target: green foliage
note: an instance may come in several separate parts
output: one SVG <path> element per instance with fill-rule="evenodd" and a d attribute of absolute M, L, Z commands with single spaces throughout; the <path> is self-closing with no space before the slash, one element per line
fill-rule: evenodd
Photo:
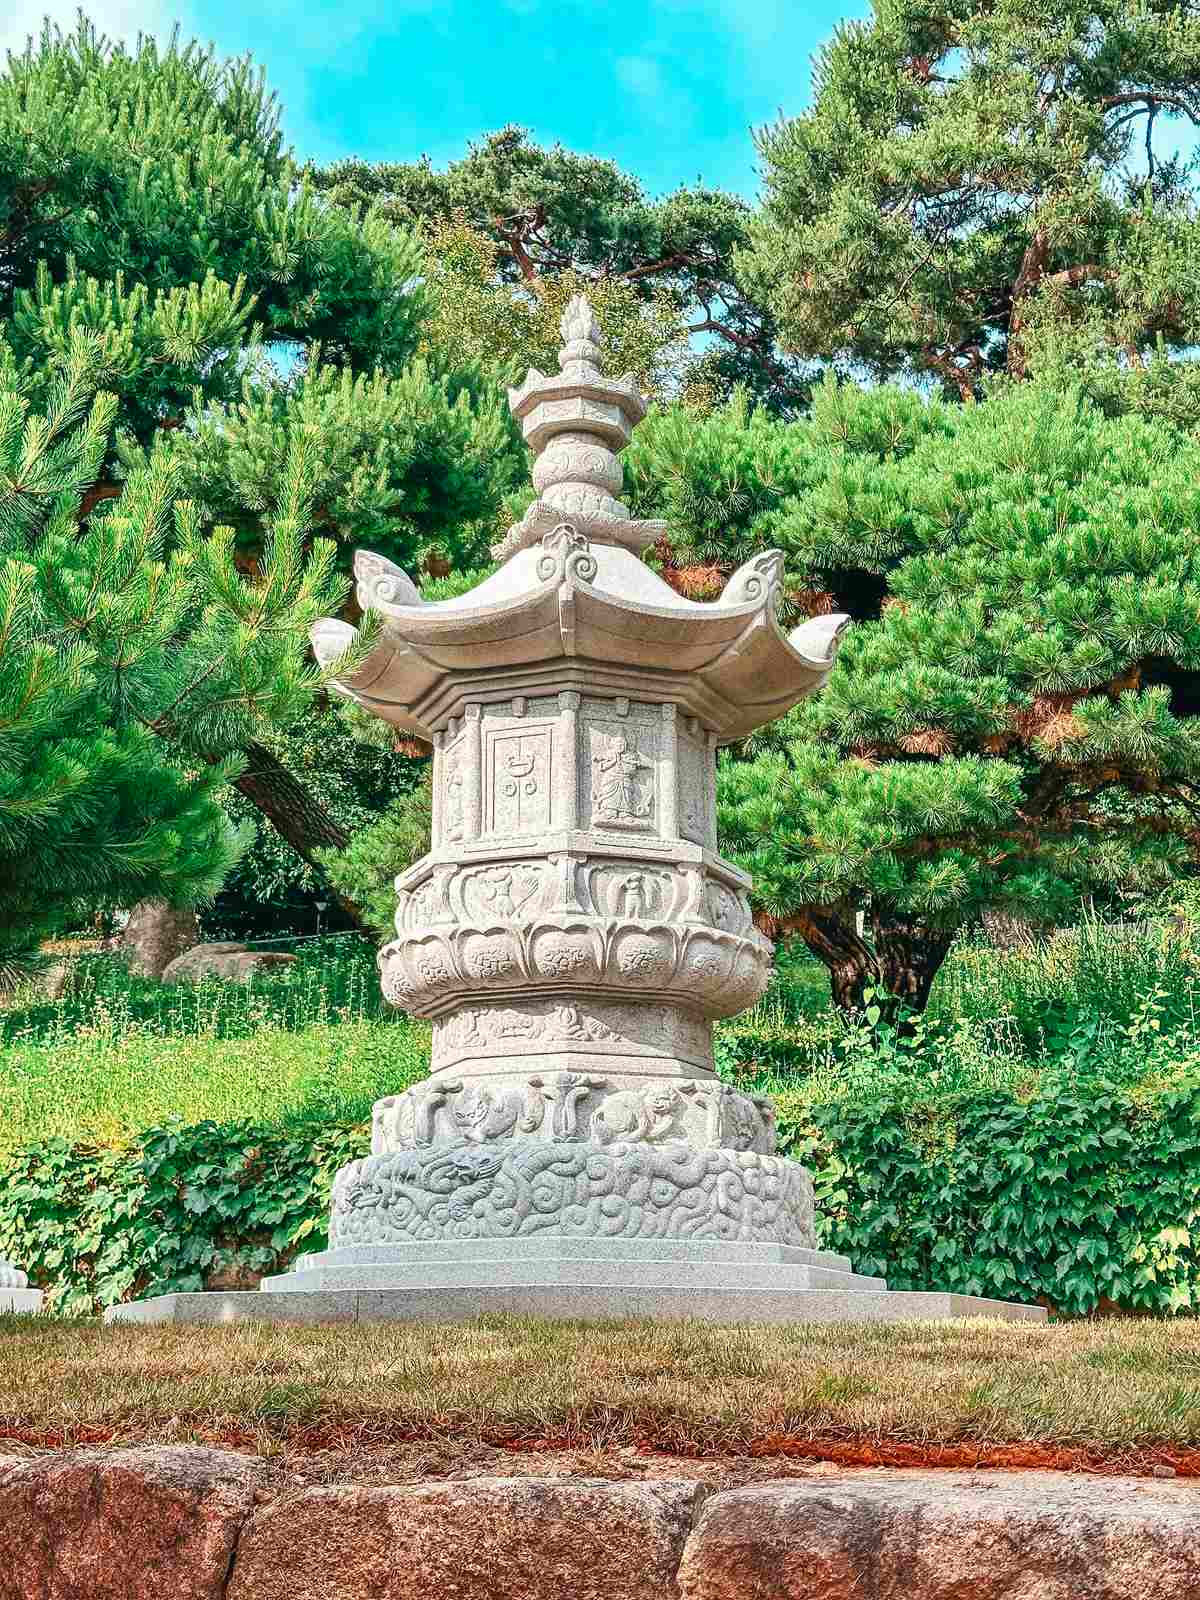
<path fill-rule="evenodd" d="M 828 382 L 817 391 L 809 419 L 786 425 L 730 407 L 691 429 L 659 417 L 634 449 L 638 507 L 668 511 L 698 559 L 720 554 L 722 522 L 730 526 L 727 562 L 774 545 L 786 553 L 785 590 L 795 610 L 845 609 L 855 617 L 825 691 L 751 744 L 757 760 L 726 759 L 718 777 L 723 841 L 754 875 L 759 909 L 843 971 L 841 1003 L 859 1004 L 862 983 L 875 979 L 918 1006 L 955 929 L 993 905 L 1055 921 L 1090 896 L 1111 907 L 1152 895 L 1188 868 L 1196 797 L 1195 675 L 1200 667 L 1200 577 L 1191 530 L 1199 516 L 1192 441 L 1162 420 L 1109 418 L 1087 398 L 1038 384 L 1013 386 L 981 405 L 958 407 L 890 388 L 868 392 Z M 866 912 L 870 942 L 854 941 L 850 909 Z"/>
<path fill-rule="evenodd" d="M 38 41 L 0 70 L 0 379 L 45 414 L 85 354 L 91 383 L 109 395 L 106 437 L 75 465 L 82 514 L 154 481 L 191 502 L 183 523 L 157 517 L 155 561 L 166 567 L 156 672 L 174 662 L 184 699 L 137 704 L 148 657 L 137 661 L 110 735 L 146 719 L 189 765 L 250 757 L 239 790 L 278 833 L 276 876 L 311 881 L 314 847 L 340 839 L 344 829 L 305 788 L 305 773 L 274 760 L 268 729 L 302 721 L 313 691 L 306 635 L 318 586 L 326 591 L 318 610 L 337 613 L 344 597 L 328 580 L 333 560 L 348 568 L 351 544 L 367 544 L 412 566 L 485 559 L 504 496 L 512 490 L 524 452 L 494 384 L 444 352 L 418 357 L 433 304 L 422 287 L 429 265 L 417 235 L 371 206 L 340 206 L 303 179 L 280 141 L 276 102 L 247 58 L 229 62 L 193 43 L 111 45 L 83 21 L 68 35 L 48 25 Z M 159 892 L 202 897 L 230 864 L 234 834 L 223 825 L 224 853 L 208 844 L 209 872 L 168 878 L 111 890 L 126 901 Z M 220 602 L 193 616 L 194 650 L 172 628 L 170 583 L 185 557 Z M 127 574 L 100 574 L 99 609 L 115 583 L 112 624 L 132 622 L 134 646 L 145 651 L 151 631 Z M 204 853 L 206 827 L 179 828 Z M 94 906 L 104 907 L 109 889 L 99 881 Z M 27 478 L 27 498 L 48 488 Z M 194 692 L 200 672 L 211 693 Z"/>
<path fill-rule="evenodd" d="M 1195 1083 L 1149 1100 L 1099 1079 L 1050 1084 L 1026 1102 L 993 1093 L 925 1104 L 907 1097 L 854 1105 L 841 1100 L 813 1108 L 814 1140 L 798 1139 L 791 1153 L 817 1163 L 818 1208 L 823 1245 L 852 1255 L 857 1270 L 885 1274 L 892 1289 L 937 1287 L 957 1292 L 1046 1303 L 1070 1315 L 1088 1314 L 1105 1305 L 1162 1313 L 1191 1309 L 1200 1299 L 1197 1180 L 1200 1163 L 1200 1088 Z"/>
<path fill-rule="evenodd" d="M 369 1128 L 323 1126 L 284 1132 L 247 1123 L 190 1125 L 148 1129 L 131 1149 L 114 1151 L 53 1139 L 37 1146 L 10 1151 L 0 1161 L 0 1250 L 29 1263 L 32 1280 L 48 1285 L 50 1309 L 67 1314 L 89 1314 L 124 1299 L 247 1281 L 284 1268 L 297 1250 L 322 1247 L 332 1181 L 339 1167 L 369 1150 Z"/>
<path fill-rule="evenodd" d="M 296 964 L 244 984 L 212 980 L 169 987 L 130 977 L 119 963 L 105 958 L 83 960 L 66 994 L 51 1002 L 32 992 L 0 1014 L 0 1093 L 7 1111 L 0 1139 L 3 1148 L 52 1137 L 108 1145 L 128 1145 L 143 1129 L 171 1120 L 251 1121 L 284 1128 L 325 1119 L 347 1123 L 368 1120 L 374 1100 L 428 1073 L 429 1029 L 386 1008 L 380 994 L 372 944 L 356 935 L 301 942 Z"/>
<path fill-rule="evenodd" d="M 1173 123 L 1183 135 L 1200 123 L 1200 17 L 1176 0 L 1091 0 L 1048 8 L 1023 0 L 996 7 L 977 0 L 953 0 L 935 13 L 902 0 L 874 0 L 871 18 L 842 25 L 816 60 L 812 110 L 761 132 L 765 202 L 736 261 L 744 291 L 775 313 L 785 345 L 805 357 L 831 358 L 880 375 L 933 376 L 955 395 L 975 393 L 988 373 L 1082 375 L 1113 409 L 1173 410 L 1196 420 L 1197 383 L 1190 362 L 1174 362 L 1198 342 L 1200 237 L 1190 168 L 1184 159 L 1159 159 L 1152 134 Z"/>
<path fill-rule="evenodd" d="M 318 703 L 297 722 L 265 732 L 262 742 L 294 773 L 302 774 L 307 786 L 319 792 L 324 809 L 349 836 L 348 852 L 357 857 L 370 852 L 369 835 L 383 824 L 390 807 L 405 807 L 409 793 L 428 782 L 428 759 L 396 752 L 387 725 L 342 701 L 333 708 Z M 235 821 L 253 831 L 248 846 L 202 921 L 206 936 L 246 938 L 313 932 L 318 914 L 314 901 L 325 901 L 322 927 L 336 926 L 340 908 L 332 897 L 331 885 L 363 910 L 368 926 L 381 926 L 369 904 L 369 887 L 354 875 L 342 876 L 321 859 L 315 866 L 304 860 L 240 792 L 233 788 L 223 793 L 224 808 Z M 407 861 L 398 855 L 390 869 L 381 855 L 379 888 L 395 897 L 389 882 Z M 358 722 L 369 722 L 372 736 L 366 737 Z"/>
<path fill-rule="evenodd" d="M 315 347 L 310 365 L 288 383 L 265 385 L 257 378 L 246 378 L 238 402 L 200 414 L 186 431 L 173 437 L 169 449 L 187 490 L 213 516 L 236 526 L 248 544 L 257 545 L 263 517 L 275 506 L 286 463 L 301 439 L 320 441 L 311 493 L 318 527 L 348 547 L 364 546 L 417 572 L 431 554 L 460 565 L 486 559 L 502 491 L 511 485 L 505 459 L 516 459 L 501 393 L 494 387 L 480 400 L 460 383 L 434 373 L 422 358 L 395 375 L 381 370 L 365 376 L 319 364 Z"/>
<path fill-rule="evenodd" d="M 738 285 L 733 268 L 734 250 L 747 239 L 749 208 L 733 195 L 701 187 L 685 188 L 661 199 L 648 199 L 638 182 L 609 161 L 531 142 L 525 129 L 511 126 L 489 135 L 439 172 L 425 159 L 415 163 L 343 161 L 305 175 L 344 205 L 371 204 L 401 226 L 422 225 L 434 260 L 430 292 L 437 305 L 429 334 L 457 359 L 480 358 L 510 364 L 542 364 L 556 346 L 554 324 L 564 301 L 576 288 L 596 288 L 623 362 L 657 389 L 683 384 L 697 396 L 721 396 L 740 383 L 779 411 L 804 404 L 808 374 L 776 349 L 774 320 Z M 681 360 L 680 335 L 707 335 L 704 353 Z"/>
<path fill-rule="evenodd" d="M 320 860 L 332 883 L 361 909 L 366 924 L 383 939 L 392 936 L 396 906 L 395 877 L 430 850 L 432 830 L 432 766 L 427 763 L 419 784 L 400 798 L 390 804 L 378 819 L 356 832 L 345 851 L 321 851 Z"/>
<path fill-rule="evenodd" d="M 419 251 L 409 231 L 395 228 L 375 212 L 359 217 L 332 205 L 302 182 L 281 143 L 276 102 L 247 58 L 225 62 L 195 44 L 160 46 L 144 36 L 132 50 L 106 42 L 83 20 L 70 35 L 47 25 L 38 43 L 0 73 L 0 320 L 12 317 L 18 351 L 39 366 L 49 363 L 74 326 L 103 331 L 111 368 L 104 382 L 122 397 L 121 422 L 145 438 L 159 407 L 175 417 L 188 408 L 195 386 L 210 400 L 234 394 L 249 305 L 268 342 L 321 343 L 326 359 L 365 371 L 379 362 L 397 368 L 414 352 L 420 310 Z"/>
<path fill-rule="evenodd" d="M 333 545 L 308 539 L 307 515 L 312 473 L 308 441 L 298 439 L 282 471 L 278 514 L 271 519 L 260 570 L 253 578 L 237 570 L 227 527 L 203 536 L 194 504 L 176 499 L 176 475 L 160 455 L 132 473 L 119 501 L 106 500 L 85 512 L 81 497 L 110 441 L 115 398 L 94 393 L 90 342 L 79 339 L 62 374 L 46 391 L 45 413 L 32 411 L 27 387 L 0 363 L 0 945 L 14 960 L 85 899 L 94 909 L 151 895 L 197 899 L 214 893 L 242 845 L 216 803 L 217 790 L 237 769 L 225 758 L 273 718 L 294 717 L 310 702 L 322 676 L 304 657 L 303 642 L 314 619 L 339 603 L 345 586 L 333 575 Z"/>

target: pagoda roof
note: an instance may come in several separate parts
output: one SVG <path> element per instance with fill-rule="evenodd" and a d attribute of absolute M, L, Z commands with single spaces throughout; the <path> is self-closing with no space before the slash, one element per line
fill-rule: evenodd
<path fill-rule="evenodd" d="M 785 634 L 776 617 L 783 555 L 775 550 L 755 556 L 732 575 L 719 599 L 705 604 L 683 597 L 621 544 L 592 544 L 566 522 L 546 534 L 539 545 L 522 549 L 470 592 L 449 600 L 425 603 L 401 568 L 366 551 L 356 557 L 359 604 L 381 618 L 379 638 L 365 661 L 336 685 L 371 712 L 405 731 L 428 739 L 460 711 L 463 696 L 490 698 L 596 684 L 619 693 L 674 699 L 713 728 L 722 743 L 742 738 L 818 689 L 832 666 L 837 639 L 847 619 L 839 615 L 816 617 Z M 314 648 L 323 665 L 332 662 L 354 642 L 354 628 L 327 618 L 313 629 Z"/>

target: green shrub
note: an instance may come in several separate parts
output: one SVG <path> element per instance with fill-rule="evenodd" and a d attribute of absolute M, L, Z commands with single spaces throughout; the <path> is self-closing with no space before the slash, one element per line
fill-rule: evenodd
<path fill-rule="evenodd" d="M 107 1150 L 56 1139 L 8 1152 L 0 1161 L 0 1253 L 20 1261 L 35 1282 L 48 1290 L 53 1311 L 85 1315 L 125 1299 L 256 1281 L 258 1276 L 283 1268 L 300 1249 L 318 1249 L 324 1244 L 331 1183 L 338 1168 L 369 1149 L 369 1129 L 362 1126 L 309 1127 L 285 1132 L 248 1123 L 152 1128 L 127 1150 Z"/>
<path fill-rule="evenodd" d="M 165 986 L 157 981 L 131 976 L 122 962 L 112 956 L 80 957 L 72 970 L 69 989 L 60 999 L 50 1000 L 34 996 L 0 1011 L 0 1045 L 12 1042 L 60 1044 L 79 1030 L 99 1030 L 116 1035 L 133 1031 L 165 1037 L 249 1037 L 262 1027 L 301 1029 L 317 1024 L 397 1015 L 381 998 L 373 944 L 357 935 L 336 935 L 295 945 L 296 963 L 253 978 L 247 983 L 214 980 Z"/>
<path fill-rule="evenodd" d="M 1043 1303 L 1075 1316 L 1113 1307 L 1150 1312 L 1174 1312 L 1200 1304 L 1200 1082 L 1147 1096 L 1136 1088 L 1099 1079 L 1045 1083 L 1027 1102 L 999 1092 L 921 1100 L 908 1094 L 868 1101 L 833 1099 L 808 1107 L 809 1133 L 794 1129 L 789 1153 L 810 1163 L 816 1175 L 819 1228 L 823 1245 L 851 1256 L 858 1271 L 884 1275 L 893 1289 L 931 1288 Z"/>

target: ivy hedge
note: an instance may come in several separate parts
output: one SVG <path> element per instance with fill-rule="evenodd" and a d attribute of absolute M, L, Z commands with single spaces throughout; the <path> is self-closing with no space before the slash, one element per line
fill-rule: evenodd
<path fill-rule="evenodd" d="M 1200 1084 L 1160 1093 L 1096 1080 L 1045 1085 L 1027 1102 L 996 1092 L 929 1102 L 901 1096 L 869 1103 L 835 1102 L 809 1108 L 809 1129 L 793 1129 L 789 1152 L 813 1167 L 824 1246 L 851 1256 L 857 1271 L 885 1276 L 893 1289 L 930 1288 L 1041 1303 L 1067 1316 L 1105 1311 L 1176 1312 L 1200 1306 Z"/>
<path fill-rule="evenodd" d="M 0 1253 L 23 1266 L 33 1283 L 49 1292 L 51 1309 L 68 1314 L 88 1314 L 119 1301 L 162 1293 L 220 1287 L 252 1287 L 261 1275 L 283 1268 L 297 1252 L 323 1246 L 332 1180 L 339 1166 L 369 1151 L 369 1127 L 264 1128 L 251 1123 L 203 1124 L 152 1129 L 128 1149 L 112 1150 L 55 1139 L 5 1153 L 0 1160 Z"/>
<path fill-rule="evenodd" d="M 1200 1306 L 1200 1084 L 1161 1092 L 1098 1081 L 1044 1084 L 1027 1102 L 996 1091 L 925 1100 L 910 1092 L 874 1100 L 817 1104 L 781 1119 L 789 1153 L 813 1167 L 823 1245 L 851 1256 L 858 1271 L 884 1275 L 894 1288 L 938 1288 L 1046 1304 L 1069 1316 L 1111 1309 L 1164 1313 Z M 128 1149 L 108 1150 L 53 1139 L 0 1156 L 0 1253 L 21 1263 L 62 1313 L 88 1313 L 118 1301 L 156 1293 L 246 1284 L 285 1266 L 299 1250 L 322 1247 L 332 1176 L 343 1163 L 367 1152 L 370 1131 L 361 1125 L 278 1128 L 208 1122 L 150 1130 Z"/>

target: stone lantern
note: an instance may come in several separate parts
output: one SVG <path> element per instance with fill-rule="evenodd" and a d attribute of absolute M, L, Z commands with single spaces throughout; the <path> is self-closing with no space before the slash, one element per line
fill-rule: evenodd
<path fill-rule="evenodd" d="M 333 1188 L 329 1248 L 253 1292 L 168 1296 L 112 1315 L 220 1319 L 228 1316 L 445 1318 L 494 1309 L 573 1315 L 700 1315 L 723 1320 L 955 1314 L 961 1296 L 885 1294 L 883 1282 L 851 1274 L 847 1260 L 815 1249 L 812 1179 L 802 1165 L 777 1154 L 772 1101 L 725 1085 L 714 1073 L 712 1023 L 751 1007 L 769 984 L 772 948 L 752 923 L 747 875 L 717 852 L 715 751 L 784 713 L 826 680 L 845 617 L 819 617 L 785 634 L 776 618 L 783 555 L 767 551 L 742 565 L 713 604 L 681 598 L 640 557 L 665 525 L 629 519 L 618 454 L 646 409 L 633 381 L 600 374 L 599 330 L 587 300 L 576 296 L 565 313 L 559 373 L 532 372 L 508 400 L 533 454 L 537 500 L 494 552 L 503 564 L 469 594 L 430 604 L 389 560 L 359 552 L 357 599 L 383 621 L 373 653 L 340 688 L 373 714 L 434 746 L 434 809 L 431 853 L 397 877 L 396 936 L 378 956 L 386 998 L 433 1026 L 430 1078 L 375 1105 L 371 1155 L 342 1169 Z M 313 632 L 318 658 L 336 660 L 354 635 L 348 624 L 326 619 Z"/>

